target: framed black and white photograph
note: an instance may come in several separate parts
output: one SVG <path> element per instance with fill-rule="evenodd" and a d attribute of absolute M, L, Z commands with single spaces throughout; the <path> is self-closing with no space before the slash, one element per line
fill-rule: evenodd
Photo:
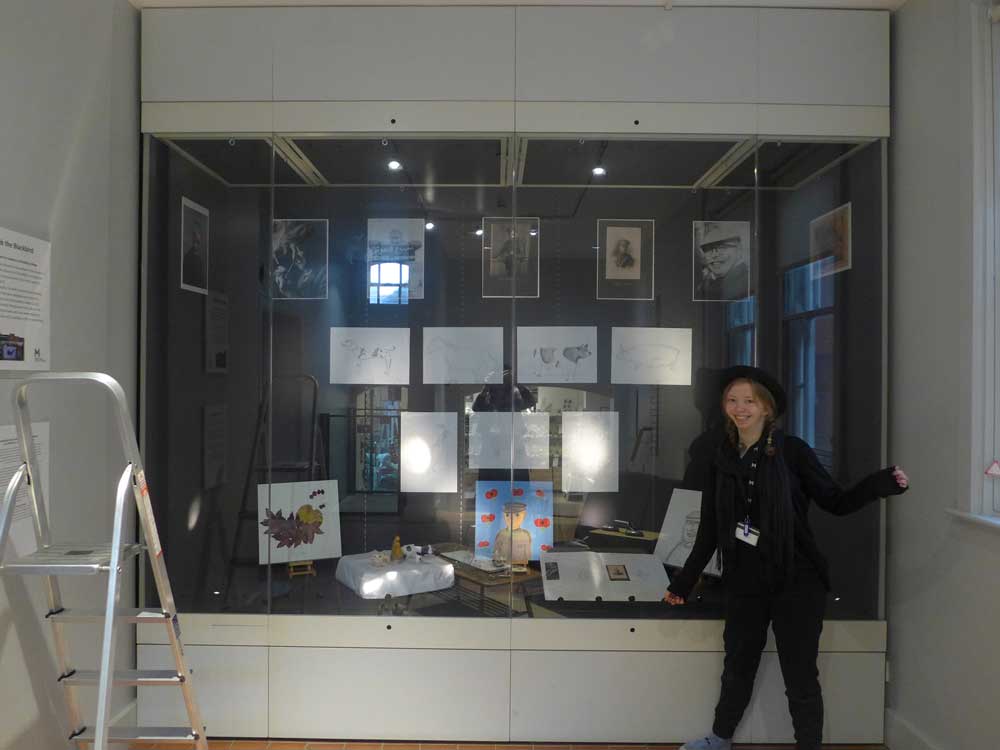
<path fill-rule="evenodd" d="M 487 298 L 538 298 L 540 294 L 540 218 L 535 217 L 484 217 L 482 225 L 482 297 Z"/>
<path fill-rule="evenodd" d="M 209 260 L 209 210 L 186 197 L 182 197 L 181 226 L 181 289 L 207 295 Z"/>
<path fill-rule="evenodd" d="M 693 226 L 693 284 L 692 301 L 730 301 L 747 298 L 750 294 L 750 223 L 742 221 L 694 221 Z"/>
<path fill-rule="evenodd" d="M 655 221 L 650 219 L 599 219 L 597 223 L 597 274 L 596 299 L 649 300 L 654 299 L 654 265 Z"/>
<path fill-rule="evenodd" d="M 822 261 L 814 265 L 813 277 L 822 277 L 848 270 L 852 267 L 852 210 L 851 203 L 847 203 L 812 220 L 809 227 L 810 247 L 810 261 Z"/>
<path fill-rule="evenodd" d="M 288 299 L 309 300 L 328 299 L 328 268 L 329 242 L 328 221 L 324 219 L 275 219 L 272 224 L 271 273 L 271 291 L 273 299 Z"/>
<path fill-rule="evenodd" d="M 609 581 L 629 581 L 630 577 L 626 566 L 621 564 L 607 564 L 606 567 Z"/>

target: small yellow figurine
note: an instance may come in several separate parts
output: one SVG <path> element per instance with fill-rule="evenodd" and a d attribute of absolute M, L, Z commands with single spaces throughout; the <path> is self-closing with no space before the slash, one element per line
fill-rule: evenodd
<path fill-rule="evenodd" d="M 394 561 L 398 561 L 404 559 L 404 553 L 401 546 L 400 537 L 396 535 L 393 541 L 390 558 Z"/>

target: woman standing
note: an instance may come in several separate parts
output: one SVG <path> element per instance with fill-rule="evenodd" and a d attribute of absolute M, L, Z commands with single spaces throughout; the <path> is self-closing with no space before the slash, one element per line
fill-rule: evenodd
<path fill-rule="evenodd" d="M 762 369 L 741 366 L 728 369 L 722 379 L 722 407 L 726 417 L 725 437 L 718 441 L 702 500 L 701 521 L 695 544 L 681 573 L 674 578 L 663 600 L 674 606 L 684 604 L 704 567 L 718 549 L 728 596 L 724 634 L 725 656 L 722 686 L 711 735 L 685 744 L 681 750 L 730 750 L 733 735 L 749 702 L 769 623 L 773 628 L 798 750 L 817 750 L 821 747 L 823 705 L 817 667 L 818 648 L 830 578 L 827 566 L 808 525 L 809 500 L 835 515 L 846 515 L 883 496 L 900 494 L 908 488 L 908 478 L 901 468 L 889 467 L 868 476 L 850 490 L 842 490 L 820 463 L 806 442 L 777 430 L 774 423 L 786 408 L 786 397 L 780 385 Z"/>

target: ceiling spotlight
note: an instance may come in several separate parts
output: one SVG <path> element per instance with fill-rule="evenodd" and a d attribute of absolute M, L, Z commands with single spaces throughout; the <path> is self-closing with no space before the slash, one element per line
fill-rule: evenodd
<path fill-rule="evenodd" d="M 392 171 L 398 171 L 402 169 L 402 165 L 399 161 L 395 160 L 388 161 L 388 168 Z"/>
<path fill-rule="evenodd" d="M 475 231 L 475 235 L 480 237 L 484 234 L 484 230 L 481 228 L 480 228 Z"/>
<path fill-rule="evenodd" d="M 599 165 L 593 168 L 592 171 L 593 175 L 598 176 L 602 176 L 606 175 L 606 170 L 603 166 Z"/>
<path fill-rule="evenodd" d="M 428 230 L 432 230 L 435 228 L 435 224 L 433 222 L 429 221 L 425 223 L 425 229 Z"/>
<path fill-rule="evenodd" d="M 538 230 L 536 229 L 533 229 L 529 230 L 529 235 L 532 236 L 537 236 L 538 232 Z"/>

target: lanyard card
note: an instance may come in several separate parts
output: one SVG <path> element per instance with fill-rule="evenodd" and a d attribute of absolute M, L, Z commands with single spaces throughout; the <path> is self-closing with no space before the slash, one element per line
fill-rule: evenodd
<path fill-rule="evenodd" d="M 735 536 L 738 540 L 751 546 L 756 547 L 758 544 L 760 534 L 759 530 L 749 524 L 749 522 L 742 522 L 736 526 Z"/>

